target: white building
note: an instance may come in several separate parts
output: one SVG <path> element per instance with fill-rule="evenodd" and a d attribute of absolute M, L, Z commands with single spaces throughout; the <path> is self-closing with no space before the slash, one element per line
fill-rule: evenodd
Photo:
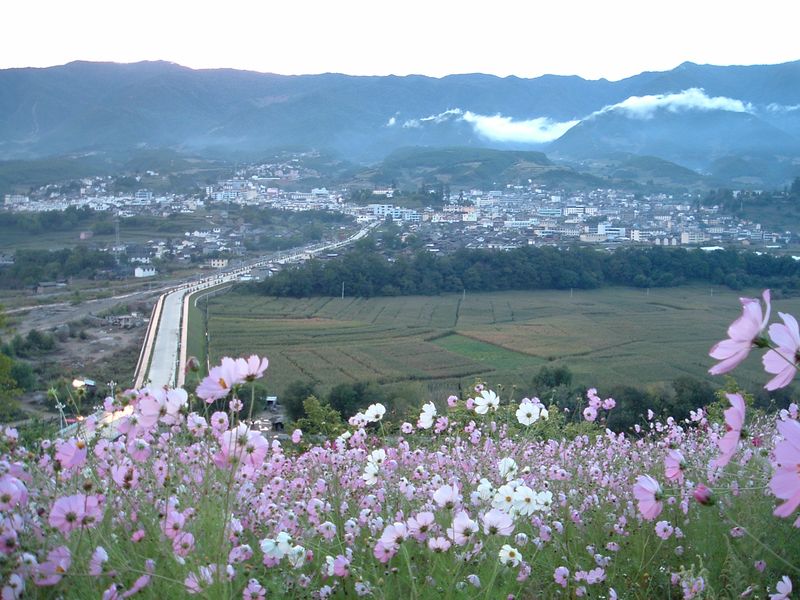
<path fill-rule="evenodd" d="M 147 267 L 136 267 L 134 271 L 134 277 L 139 278 L 154 277 L 157 273 L 155 267 L 151 267 L 145 266 Z"/>

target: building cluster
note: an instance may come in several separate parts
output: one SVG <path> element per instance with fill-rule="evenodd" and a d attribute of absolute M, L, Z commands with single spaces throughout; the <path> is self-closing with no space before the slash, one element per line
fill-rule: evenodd
<path fill-rule="evenodd" d="M 703 206 L 697 197 L 676 197 L 660 194 L 642 196 L 611 189 L 599 189 L 586 192 L 568 194 L 560 190 L 549 190 L 533 187 L 492 191 L 472 190 L 452 199 L 439 210 L 422 211 L 420 222 L 447 224 L 456 228 L 467 247 L 514 247 L 525 244 L 555 244 L 579 242 L 593 244 L 645 244 L 671 246 L 687 246 L 729 244 L 766 246 L 789 244 L 793 233 L 784 231 L 769 231 L 759 224 L 722 213 L 719 206 Z"/>
<path fill-rule="evenodd" d="M 643 195 L 612 189 L 598 189 L 577 193 L 534 186 L 509 186 L 500 190 L 463 190 L 445 195 L 426 208 L 414 209 L 402 206 L 402 195 L 391 188 L 375 188 L 366 203 L 350 203 L 350 190 L 320 187 L 304 191 L 291 191 L 287 182 L 314 174 L 309 170 L 290 161 L 257 165 L 239 170 L 232 178 L 221 180 L 193 194 L 160 193 L 144 188 L 126 193 L 109 193 L 109 177 L 85 178 L 68 186 L 46 185 L 28 195 L 5 195 L 2 210 L 17 212 L 54 211 L 73 207 L 112 212 L 123 229 L 126 218 L 144 215 L 162 217 L 196 214 L 208 219 L 209 226 L 173 234 L 153 233 L 154 239 L 140 244 L 115 244 L 107 249 L 122 257 L 135 278 L 156 276 L 158 262 L 189 262 L 210 268 L 225 268 L 229 259 L 246 256 L 249 242 L 264 233 L 258 226 L 228 217 L 229 204 L 294 211 L 322 210 L 350 214 L 357 223 L 392 220 L 425 240 L 428 251 L 437 252 L 466 247 L 505 249 L 526 245 L 595 244 L 646 244 L 668 246 L 706 246 L 727 245 L 780 246 L 791 242 L 792 232 L 766 230 L 762 225 L 723 213 L 718 206 L 703 206 L 699 196 Z M 91 239 L 92 231 L 82 232 L 81 239 Z"/>

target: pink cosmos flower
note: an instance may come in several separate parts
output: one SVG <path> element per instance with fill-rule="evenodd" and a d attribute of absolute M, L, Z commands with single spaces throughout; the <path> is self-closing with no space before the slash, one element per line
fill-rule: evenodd
<path fill-rule="evenodd" d="M 448 535 L 457 545 L 463 545 L 468 542 L 472 535 L 478 531 L 478 524 L 470 518 L 466 512 L 462 511 L 455 516 L 451 527 L 446 530 Z"/>
<path fill-rule="evenodd" d="M 555 569 L 554 574 L 554 578 L 555 582 L 563 588 L 566 588 L 568 584 L 568 580 L 570 572 L 569 569 L 563 566 L 560 566 Z"/>
<path fill-rule="evenodd" d="M 656 535 L 663 540 L 669 539 L 674 531 L 674 529 L 668 521 L 660 521 L 656 523 L 655 528 Z"/>
<path fill-rule="evenodd" d="M 769 595 L 770 600 L 786 600 L 790 598 L 792 590 L 792 585 L 791 581 L 788 577 L 784 575 L 781 581 L 777 583 L 776 588 L 776 593 Z"/>
<path fill-rule="evenodd" d="M 457 487 L 449 485 L 444 485 L 435 491 L 432 498 L 438 506 L 449 509 L 452 509 L 458 505 L 461 501 L 461 496 Z"/>
<path fill-rule="evenodd" d="M 65 546 L 60 546 L 50 551 L 47 556 L 47 560 L 39 565 L 35 577 L 35 584 L 38 586 L 51 586 L 58 583 L 71 566 L 71 554 L 69 549 Z"/>
<path fill-rule="evenodd" d="M 424 511 L 417 514 L 416 516 L 409 518 L 407 523 L 409 535 L 420 541 L 424 540 L 436 520 L 433 513 L 429 511 Z"/>
<path fill-rule="evenodd" d="M 239 376 L 245 381 L 251 381 L 261 378 L 268 367 L 269 362 L 266 357 L 261 358 L 256 355 L 251 355 L 248 359 L 240 358 L 236 360 L 236 364 L 239 371 Z"/>
<path fill-rule="evenodd" d="M 779 315 L 785 324 L 773 323 L 769 328 L 769 336 L 777 348 L 769 351 L 761 358 L 765 371 L 776 376 L 765 385 L 766 389 L 770 391 L 787 386 L 793 379 L 797 370 L 798 356 L 798 350 L 800 350 L 800 332 L 796 319 L 791 315 L 779 312 Z"/>
<path fill-rule="evenodd" d="M 214 432 L 219 434 L 227 430 L 229 426 L 229 421 L 227 413 L 220 411 L 216 411 L 218 412 L 213 413 L 210 420 L 211 425 Z"/>
<path fill-rule="evenodd" d="M 774 514 L 780 517 L 789 517 L 800 505 L 800 422 L 793 420 L 778 421 L 777 426 L 783 440 L 778 443 L 775 448 L 775 458 L 776 466 L 773 476 L 770 481 L 770 488 L 775 496 L 786 501 L 775 509 Z"/>
<path fill-rule="evenodd" d="M 122 594 L 121 598 L 129 598 L 139 593 L 143 589 L 150 584 L 152 574 L 155 570 L 155 564 L 153 560 L 149 559 L 145 561 L 145 573 L 135 580 L 134 584 L 127 591 Z"/>
<path fill-rule="evenodd" d="M 438 553 L 442 553 L 447 551 L 451 546 L 451 542 L 447 539 L 441 536 L 437 536 L 439 537 L 432 538 L 428 540 L 428 546 L 431 551 Z"/>
<path fill-rule="evenodd" d="M 185 517 L 181 512 L 169 509 L 163 527 L 163 531 L 168 538 L 174 540 L 183 529 L 185 522 Z"/>
<path fill-rule="evenodd" d="M 745 416 L 745 406 L 743 398 L 740 394 L 726 394 L 726 395 L 732 406 L 724 412 L 725 417 L 726 431 L 725 435 L 717 441 L 720 450 L 720 454 L 713 462 L 713 466 L 721 468 L 728 464 L 736 451 L 740 437 Z"/>
<path fill-rule="evenodd" d="M 709 369 L 709 373 L 713 375 L 723 374 L 732 370 L 745 360 L 758 337 L 769 321 L 771 307 L 770 302 L 770 290 L 765 290 L 762 296 L 766 310 L 764 311 L 760 300 L 749 298 L 739 298 L 743 308 L 743 314 L 728 327 L 728 338 L 715 344 L 710 350 L 709 355 L 720 362 Z"/>
<path fill-rule="evenodd" d="M 90 561 L 89 570 L 89 574 L 95 577 L 98 577 L 103 574 L 103 565 L 108 561 L 109 557 L 106 551 L 102 546 L 98 546 L 93 553 Z"/>
<path fill-rule="evenodd" d="M 86 443 L 82 440 L 73 438 L 65 442 L 57 443 L 57 448 L 55 458 L 60 462 L 62 467 L 66 469 L 80 468 L 86 463 L 87 453 Z"/>
<path fill-rule="evenodd" d="M 250 579 L 243 593 L 243 600 L 263 600 L 266 596 L 266 589 L 255 579 Z"/>
<path fill-rule="evenodd" d="M 340 554 L 334 559 L 333 566 L 333 571 L 335 576 L 340 577 L 345 577 L 349 576 L 349 568 L 350 560 L 345 556 Z"/>
<path fill-rule="evenodd" d="M 507 536 L 513 534 L 514 526 L 513 520 L 510 515 L 498 509 L 492 509 L 483 516 L 483 529 L 485 534 L 490 535 L 498 535 Z"/>
<path fill-rule="evenodd" d="M 596 420 L 597 416 L 597 409 L 592 405 L 586 407 L 583 411 L 583 416 L 587 421 L 592 422 Z"/>
<path fill-rule="evenodd" d="M 240 367 L 235 360 L 229 357 L 224 357 L 220 365 L 213 367 L 210 371 L 208 376 L 203 379 L 196 389 L 196 395 L 210 404 L 219 399 L 226 397 L 234 386 L 243 383 L 245 374 L 240 369 Z"/>
<path fill-rule="evenodd" d="M 27 490 L 24 484 L 19 479 L 7 474 L 0 478 L 0 511 L 9 511 L 19 504 L 27 502 Z"/>
<path fill-rule="evenodd" d="M 373 550 L 373 554 L 381 563 L 386 563 L 395 555 L 397 550 L 395 546 L 386 546 L 379 540 Z"/>
<path fill-rule="evenodd" d="M 173 539 L 172 544 L 173 550 L 178 556 L 185 557 L 191 553 L 195 546 L 195 540 L 193 535 L 189 532 L 180 531 Z"/>
<path fill-rule="evenodd" d="M 598 567 L 587 572 L 586 577 L 586 582 L 591 585 L 602 582 L 606 579 L 606 575 L 604 569 L 600 567 Z"/>
<path fill-rule="evenodd" d="M 402 542 L 406 539 L 408 532 L 406 525 L 401 522 L 397 522 L 387 526 L 384 530 L 379 542 L 386 548 L 390 548 L 396 550 Z"/>
<path fill-rule="evenodd" d="M 683 470 L 685 466 L 685 461 L 682 453 L 678 450 L 670 450 L 665 458 L 665 472 L 667 480 L 672 481 L 676 480 L 680 483 L 682 483 L 684 479 L 684 474 Z"/>
<path fill-rule="evenodd" d="M 451 408 L 456 406 L 458 402 L 458 397 L 454 395 L 452 395 L 447 398 L 447 403 L 448 407 L 452 407 Z"/>
<path fill-rule="evenodd" d="M 633 493 L 639 504 L 639 510 L 645 520 L 653 520 L 660 514 L 663 508 L 663 503 L 661 502 L 662 492 L 658 482 L 648 475 L 642 475 L 637 478 L 637 482 L 633 487 Z"/>
<path fill-rule="evenodd" d="M 296 444 L 300 443 L 303 433 L 302 435 L 302 430 L 299 429 L 295 429 L 292 434 L 291 439 L 294 444 Z"/>
<path fill-rule="evenodd" d="M 62 534 L 66 535 L 75 529 L 81 527 L 85 512 L 85 507 L 86 497 L 82 494 L 76 494 L 76 495 L 61 497 L 56 500 L 52 506 L 48 521 L 51 526 L 59 530 Z"/>

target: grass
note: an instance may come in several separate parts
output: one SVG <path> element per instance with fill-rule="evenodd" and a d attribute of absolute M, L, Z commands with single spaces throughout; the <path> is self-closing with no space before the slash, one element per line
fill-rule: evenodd
<path fill-rule="evenodd" d="M 19 249 L 57 249 L 71 247 L 81 244 L 92 245 L 110 245 L 115 243 L 116 235 L 112 233 L 108 234 L 96 234 L 87 240 L 80 240 L 80 232 L 91 231 L 93 222 L 79 224 L 69 230 L 59 231 L 49 231 L 46 235 L 27 232 L 13 227 L 0 227 L 0 253 L 11 253 Z M 125 219 L 120 219 L 120 242 L 127 244 L 145 244 L 151 240 L 162 240 L 168 238 L 182 239 L 184 232 L 209 228 L 209 222 L 202 213 L 188 215 L 173 215 L 169 217 L 171 227 L 171 231 L 160 231 L 150 224 L 142 225 L 127 225 Z"/>
<path fill-rule="evenodd" d="M 578 383 L 602 387 L 628 381 L 641 385 L 658 384 L 685 375 L 712 380 L 706 371 L 714 362 L 706 355 L 711 345 L 723 337 L 730 322 L 740 313 L 739 292 L 701 287 L 650 289 L 610 288 L 600 290 L 481 293 L 427 297 L 366 298 L 275 298 L 233 293 L 209 300 L 210 359 L 212 364 L 225 355 L 238 356 L 252 351 L 270 357 L 267 386 L 278 395 L 294 379 L 312 379 L 324 390 L 344 381 L 371 380 L 386 384 L 407 381 L 425 381 L 431 397 L 482 378 L 494 385 L 518 386 L 524 392 L 536 371 L 543 365 L 570 367 Z M 737 379 L 745 386 L 763 385 L 764 376 L 755 358 L 737 371 Z M 800 299 L 775 300 L 773 311 L 798 312 Z M 757 289 L 743 294 L 758 295 Z"/>

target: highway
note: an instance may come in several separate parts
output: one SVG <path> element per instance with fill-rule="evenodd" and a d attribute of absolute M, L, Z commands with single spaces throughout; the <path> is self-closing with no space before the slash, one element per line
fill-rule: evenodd
<path fill-rule="evenodd" d="M 137 364 L 133 382 L 136 389 L 144 387 L 181 387 L 184 382 L 188 325 L 187 318 L 189 301 L 194 292 L 232 282 L 249 273 L 252 268 L 265 266 L 269 264 L 289 264 L 302 262 L 316 255 L 343 247 L 365 237 L 374 228 L 381 222 L 372 222 L 344 241 L 310 246 L 292 252 L 278 259 L 273 257 L 258 259 L 232 269 L 218 272 L 211 276 L 185 282 L 159 296 L 154 307 Z M 128 412 L 110 413 L 100 411 L 95 414 L 98 424 L 111 425 Z M 80 421 L 60 431 L 62 438 L 74 435 L 79 431 Z"/>
<path fill-rule="evenodd" d="M 219 272 L 210 277 L 185 283 L 162 295 L 160 315 L 154 314 L 158 322 L 146 336 L 134 381 L 137 388 L 146 385 L 153 387 L 181 387 L 184 383 L 184 367 L 186 360 L 186 345 L 188 326 L 187 320 L 190 296 L 194 292 L 237 280 L 255 267 L 262 267 L 268 264 L 287 264 L 303 262 L 316 255 L 343 247 L 365 237 L 379 222 L 369 224 L 347 239 L 339 242 L 316 245 L 300 249 L 278 259 L 272 257 L 259 259 L 233 269 Z"/>

